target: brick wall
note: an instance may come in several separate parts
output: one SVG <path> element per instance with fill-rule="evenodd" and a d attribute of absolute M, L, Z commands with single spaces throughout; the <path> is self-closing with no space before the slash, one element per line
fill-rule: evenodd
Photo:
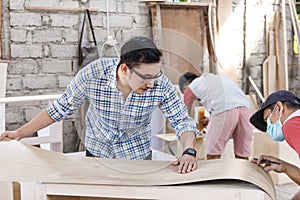
<path fill-rule="evenodd" d="M 4 12 L 3 25 L 5 30 L 3 34 L 3 59 L 9 60 L 6 96 L 36 95 L 41 94 L 55 94 L 63 92 L 78 70 L 77 49 L 83 17 L 83 12 L 58 11 L 54 9 L 44 10 L 29 10 L 24 8 L 25 0 L 3 0 Z M 109 9 L 110 35 L 114 36 L 120 44 L 135 35 L 142 35 L 151 37 L 149 30 L 145 28 L 150 26 L 150 19 L 146 5 L 136 0 L 128 0 L 124 1 L 116 0 L 109 0 Z M 91 0 L 85 1 L 75 0 L 69 1 L 53 0 L 49 1 L 41 0 L 30 0 L 28 6 L 49 7 L 57 8 L 62 7 L 70 8 L 87 7 L 98 10 L 98 12 L 91 12 L 91 16 L 99 48 L 105 42 L 108 34 L 107 27 L 106 0 Z M 23 124 L 31 119 L 43 109 L 48 104 L 47 100 L 42 102 L 35 102 L 7 104 L 6 109 L 6 130 L 13 130 L 19 127 Z M 74 150 L 74 143 L 76 143 L 76 132 L 73 119 L 64 120 L 64 131 L 65 143 L 64 150 L 67 152 Z M 115 56 L 115 50 L 106 47 L 103 56 Z"/>
<path fill-rule="evenodd" d="M 77 49 L 83 16 L 83 12 L 78 12 L 47 10 L 29 10 L 24 8 L 25 0 L 3 0 L 3 23 L 2 58 L 9 61 L 6 96 L 12 96 L 46 94 L 62 93 L 78 70 Z M 238 38 L 240 44 L 236 51 L 235 62 L 237 66 L 237 74 L 242 88 L 245 78 L 245 68 L 243 68 L 243 43 L 255 47 L 247 52 L 246 66 L 257 85 L 261 88 L 262 64 L 266 57 L 265 36 L 265 17 L 270 15 L 273 11 L 273 1 L 269 0 L 247 1 L 249 5 L 247 16 L 247 38 L 244 42 L 242 35 Z M 135 35 L 142 35 L 151 37 L 150 28 L 150 18 L 147 6 L 137 0 L 109 0 L 109 9 L 110 35 L 114 36 L 120 45 Z M 41 0 L 27 0 L 29 6 L 50 7 L 68 7 L 72 8 L 87 7 L 98 9 L 98 12 L 92 12 L 92 19 L 99 48 L 106 41 L 107 33 L 106 0 L 53 0 L 49 1 Z M 31 119 L 44 108 L 48 102 L 35 102 L 7 104 L 6 111 L 6 130 L 14 130 Z M 287 11 L 288 20 L 287 24 L 288 30 L 288 40 L 290 72 L 290 89 L 296 92 L 300 92 L 299 79 L 299 70 L 296 57 L 292 54 L 292 42 L 291 38 L 292 32 L 290 16 Z M 73 118 L 64 121 L 65 152 L 73 151 L 76 138 Z M 240 35 L 243 31 L 243 13 L 237 13 L 236 18 L 237 22 L 234 28 Z M 103 56 L 115 56 L 114 49 L 106 48 Z M 240 3 L 245 4 L 240 0 L 233 0 L 233 11 Z M 254 38 L 248 36 L 253 32 L 258 33 Z"/>

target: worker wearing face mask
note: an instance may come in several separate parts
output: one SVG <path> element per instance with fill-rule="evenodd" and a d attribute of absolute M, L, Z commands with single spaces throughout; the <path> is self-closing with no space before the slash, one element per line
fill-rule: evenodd
<path fill-rule="evenodd" d="M 269 117 L 268 118 L 266 113 L 266 115 L 265 117 L 267 117 L 267 130 L 266 131 L 267 133 L 273 140 L 281 142 L 282 141 L 284 141 L 284 136 L 282 130 L 282 124 L 280 119 L 282 115 L 282 109 L 281 109 L 275 104 L 273 105 L 271 105 L 270 108 L 268 108 L 265 110 L 267 114 L 268 112 L 269 114 L 269 109 L 271 109 L 272 107 L 272 111 Z M 277 116 L 275 112 L 279 113 L 277 114 Z M 271 122 L 271 118 L 273 119 Z"/>
<path fill-rule="evenodd" d="M 276 141 L 281 141 L 286 140 L 287 143 L 297 152 L 300 158 L 300 99 L 292 93 L 288 91 L 284 90 L 280 90 L 269 95 L 266 100 L 258 111 L 251 116 L 250 121 L 256 128 L 262 131 L 267 133 L 270 137 Z"/>
<path fill-rule="evenodd" d="M 251 116 L 250 121 L 256 128 L 262 131 L 267 133 L 273 139 L 277 141 L 281 141 L 285 140 L 297 153 L 300 158 L 300 99 L 291 92 L 284 90 L 280 90 L 269 95 L 265 101 L 262 105 L 260 109 Z M 273 156 L 266 155 L 262 155 L 256 160 L 252 160 L 251 162 L 259 164 L 264 164 L 264 171 L 274 171 L 280 173 L 284 173 L 297 183 L 300 186 L 300 171 L 299 167 L 287 162 Z M 295 197 L 300 197 L 300 190 Z"/>

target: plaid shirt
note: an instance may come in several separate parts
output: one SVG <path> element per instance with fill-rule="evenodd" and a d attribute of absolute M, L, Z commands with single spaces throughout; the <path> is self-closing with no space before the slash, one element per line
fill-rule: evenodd
<path fill-rule="evenodd" d="M 187 110 L 184 104 L 177 95 L 175 89 L 168 78 L 164 75 L 156 81 L 154 87 L 149 89 L 144 94 L 136 94 L 133 90 L 125 100 L 121 92 L 117 89 L 116 70 L 119 59 L 107 59 L 102 58 L 91 63 L 78 72 L 61 97 L 57 99 L 48 105 L 47 110 L 50 117 L 56 121 L 70 117 L 83 102 L 86 98 L 89 102 L 89 107 L 86 114 L 86 130 L 85 145 L 86 149 L 96 156 L 108 158 L 143 159 L 150 153 L 151 147 L 151 128 L 150 123 L 152 115 L 152 111 L 157 107 L 159 107 L 176 130 L 178 138 L 183 132 L 190 131 L 197 131 L 195 122 L 192 118 L 188 116 Z"/>

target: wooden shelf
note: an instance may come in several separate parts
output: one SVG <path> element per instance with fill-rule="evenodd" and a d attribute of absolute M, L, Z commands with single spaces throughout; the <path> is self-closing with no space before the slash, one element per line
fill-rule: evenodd
<path fill-rule="evenodd" d="M 143 1 L 141 2 L 146 2 L 147 4 L 147 6 L 155 6 L 158 2 L 161 6 L 168 7 L 176 7 L 180 6 L 189 7 L 207 7 L 211 4 L 210 3 L 202 2 L 173 2 L 157 1 L 149 1 L 145 0 L 147 1 Z"/>

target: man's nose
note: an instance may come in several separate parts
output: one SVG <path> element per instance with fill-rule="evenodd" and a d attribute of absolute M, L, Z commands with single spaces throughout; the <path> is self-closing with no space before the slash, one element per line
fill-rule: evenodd
<path fill-rule="evenodd" d="M 151 82 L 146 83 L 146 86 L 149 88 L 153 88 L 154 86 L 154 80 L 149 81 Z"/>

